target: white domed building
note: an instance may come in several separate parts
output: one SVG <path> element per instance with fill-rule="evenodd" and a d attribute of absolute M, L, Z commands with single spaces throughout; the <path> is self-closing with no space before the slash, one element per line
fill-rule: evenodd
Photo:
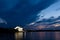
<path fill-rule="evenodd" d="M 13 28 L 19 31 L 23 31 L 23 28 L 19 26 L 15 26 L 17 27 Z"/>

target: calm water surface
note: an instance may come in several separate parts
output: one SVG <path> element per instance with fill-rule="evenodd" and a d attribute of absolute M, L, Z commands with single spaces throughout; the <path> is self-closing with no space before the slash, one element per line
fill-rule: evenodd
<path fill-rule="evenodd" d="M 60 40 L 60 32 L 17 32 L 15 33 L 0 33 L 0 40 Z"/>

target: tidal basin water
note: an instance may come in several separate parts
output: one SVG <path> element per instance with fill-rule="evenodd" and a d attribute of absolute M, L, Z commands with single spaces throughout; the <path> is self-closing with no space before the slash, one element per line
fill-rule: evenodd
<path fill-rule="evenodd" d="M 60 40 L 60 32 L 17 32 L 15 33 L 0 33 L 0 40 Z"/>

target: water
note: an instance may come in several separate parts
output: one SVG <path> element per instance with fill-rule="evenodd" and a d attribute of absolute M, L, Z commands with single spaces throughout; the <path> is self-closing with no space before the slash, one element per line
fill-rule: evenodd
<path fill-rule="evenodd" d="M 0 40 L 60 40 L 60 32 L 17 32 L 15 33 L 0 33 Z"/>

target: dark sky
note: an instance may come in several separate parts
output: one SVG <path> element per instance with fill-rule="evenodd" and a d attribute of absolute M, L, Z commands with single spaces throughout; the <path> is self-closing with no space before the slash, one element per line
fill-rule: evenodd
<path fill-rule="evenodd" d="M 7 24 L 7 26 L 12 27 L 13 26 L 22 25 L 23 26 L 36 20 L 38 18 L 37 14 L 39 14 L 37 13 L 47 8 L 52 4 L 58 0 L 0 0 L 0 18 L 1 18 L 5 20 L 6 20 Z"/>

